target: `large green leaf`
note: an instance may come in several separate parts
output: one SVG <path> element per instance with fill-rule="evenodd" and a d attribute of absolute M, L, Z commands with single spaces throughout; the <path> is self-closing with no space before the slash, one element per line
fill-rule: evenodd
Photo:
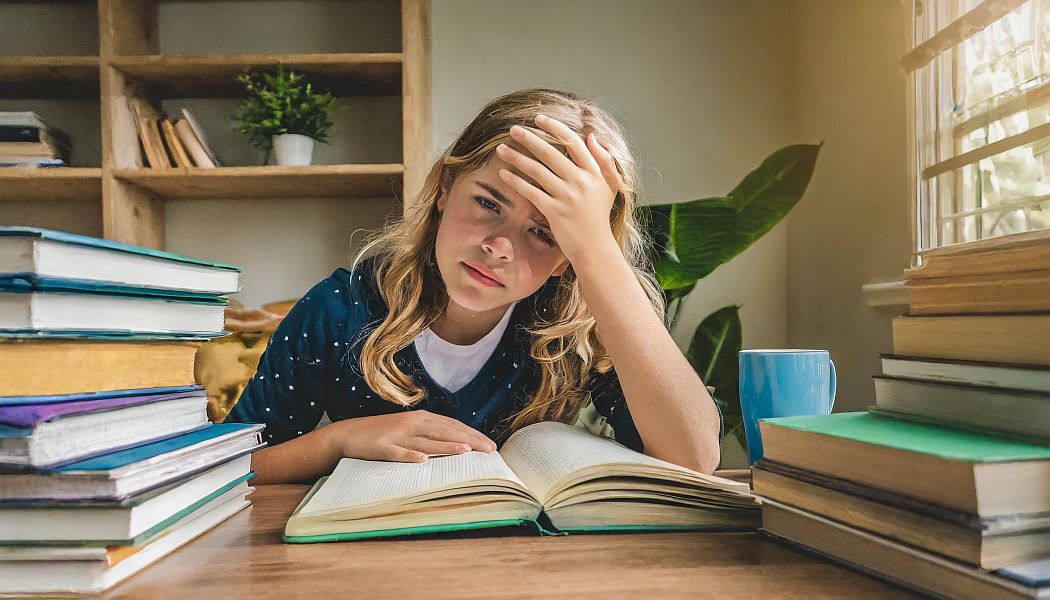
<path fill-rule="evenodd" d="M 731 305 L 722 308 L 705 318 L 696 331 L 686 355 L 691 365 L 701 378 L 704 384 L 715 388 L 714 397 L 723 413 L 726 435 L 735 435 L 742 445 L 746 448 L 739 398 L 739 379 L 738 354 L 741 349 L 742 328 L 739 316 L 739 307 Z"/>
<path fill-rule="evenodd" d="M 750 246 L 782 220 L 801 198 L 811 178 L 820 145 L 802 145 L 787 146 L 770 155 L 756 170 L 752 172 L 726 197 L 709 198 L 671 205 L 669 239 L 656 267 L 658 280 L 664 289 L 675 289 L 691 285 Z M 663 211 L 662 205 L 651 210 Z"/>

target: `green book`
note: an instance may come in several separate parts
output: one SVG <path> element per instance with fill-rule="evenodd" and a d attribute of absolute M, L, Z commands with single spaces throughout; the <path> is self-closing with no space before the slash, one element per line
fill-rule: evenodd
<path fill-rule="evenodd" d="M 866 413 L 839 413 L 830 415 L 765 419 L 760 422 L 765 458 L 797 468 L 854 482 L 918 499 L 937 505 L 985 517 L 1050 511 L 1050 487 L 1042 484 L 1050 480 L 1050 446 L 927 424 L 907 422 Z"/>
<path fill-rule="evenodd" d="M 513 434 L 498 452 L 433 457 L 421 464 L 342 459 L 331 475 L 318 482 L 291 515 L 286 525 L 284 540 L 296 543 L 336 541 L 525 525 L 547 535 L 591 531 L 733 530 L 756 529 L 760 520 L 759 510 L 747 484 L 703 474 L 632 451 L 611 440 L 563 423 L 545 422 L 526 427 Z"/>

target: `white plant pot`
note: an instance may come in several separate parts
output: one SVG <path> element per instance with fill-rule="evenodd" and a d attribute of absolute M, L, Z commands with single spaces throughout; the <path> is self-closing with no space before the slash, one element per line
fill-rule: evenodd
<path fill-rule="evenodd" d="M 311 164 L 313 147 L 315 140 L 307 136 L 299 134 L 281 134 L 272 138 L 277 165 L 288 166 L 306 166 Z"/>

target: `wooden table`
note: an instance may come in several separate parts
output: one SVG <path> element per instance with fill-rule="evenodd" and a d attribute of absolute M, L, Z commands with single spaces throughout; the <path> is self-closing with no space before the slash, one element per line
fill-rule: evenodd
<path fill-rule="evenodd" d="M 309 488 L 303 485 L 264 485 L 251 495 L 253 505 L 186 546 L 110 590 L 105 598 L 206 598 L 210 599 L 328 597 L 381 598 L 640 597 L 745 598 L 787 597 L 810 598 L 914 598 L 906 592 L 771 541 L 754 533 L 680 533 L 543 537 L 513 533 L 494 536 L 478 532 L 391 541 L 367 541 L 299 545 L 282 543 L 281 534 L 287 518 Z"/>

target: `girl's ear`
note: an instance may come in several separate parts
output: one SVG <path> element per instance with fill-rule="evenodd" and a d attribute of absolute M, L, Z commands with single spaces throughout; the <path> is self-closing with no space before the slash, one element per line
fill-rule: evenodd
<path fill-rule="evenodd" d="M 449 189 L 448 185 L 446 181 L 442 181 L 440 185 L 439 195 L 436 204 L 438 212 L 441 213 L 443 212 L 448 201 Z"/>

